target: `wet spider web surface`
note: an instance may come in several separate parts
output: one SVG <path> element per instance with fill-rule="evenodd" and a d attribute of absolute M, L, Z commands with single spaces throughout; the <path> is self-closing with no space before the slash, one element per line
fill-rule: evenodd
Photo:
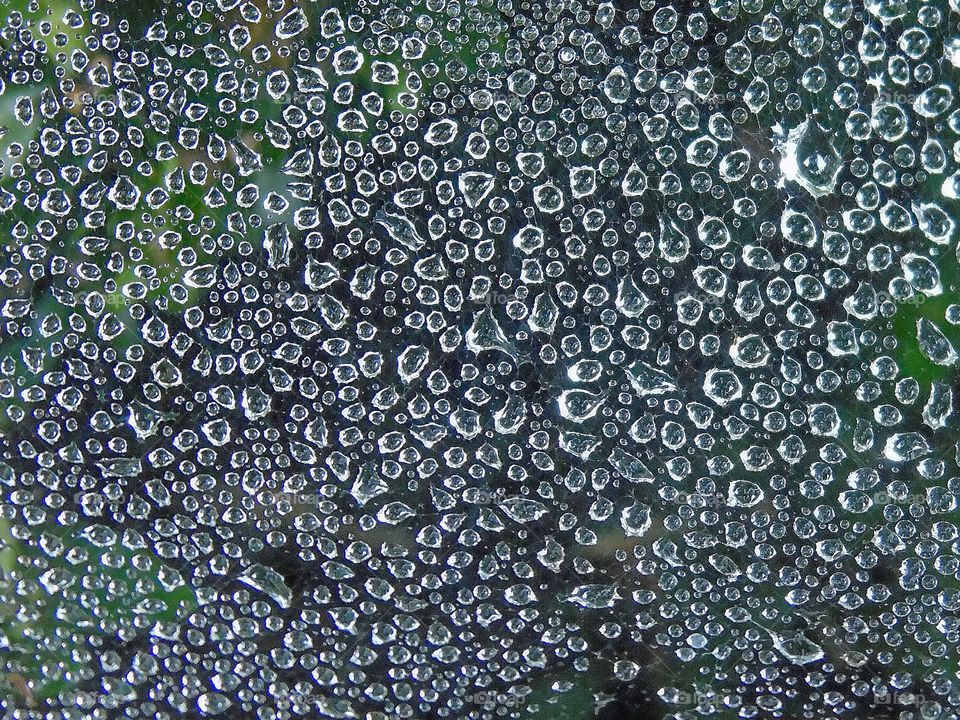
<path fill-rule="evenodd" d="M 606 3 L 508 0 L 120 2 L 4 0 L 0 5 L 0 455 L 0 703 L 7 717 L 456 718 L 955 718 L 960 698 L 956 342 L 960 342 L 956 238 L 960 21 L 953 2 L 817 0 Z"/>

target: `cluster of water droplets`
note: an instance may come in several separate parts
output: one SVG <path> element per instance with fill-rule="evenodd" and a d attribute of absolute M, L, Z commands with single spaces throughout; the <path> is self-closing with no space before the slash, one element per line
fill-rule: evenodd
<path fill-rule="evenodd" d="M 0 687 L 9 717 L 453 718 L 643 716 L 773 718 L 955 718 L 960 700 L 960 558 L 956 392 L 960 316 L 955 219 L 960 191 L 960 25 L 954 4 L 897 0 L 617 2 L 486 0 L 232 0 L 134 3 L 8 0 L 0 5 L 0 225 Z"/>

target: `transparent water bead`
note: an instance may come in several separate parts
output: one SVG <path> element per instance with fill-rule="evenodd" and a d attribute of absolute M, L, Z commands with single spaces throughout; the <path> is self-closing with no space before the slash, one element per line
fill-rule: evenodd
<path fill-rule="evenodd" d="M 5 717 L 456 718 L 954 718 L 958 713 L 957 475 L 957 219 L 960 44 L 953 3 L 826 0 L 805 3 L 420 0 L 405 2 L 9 0 L 0 10 L 0 256 L 0 706 Z"/>

